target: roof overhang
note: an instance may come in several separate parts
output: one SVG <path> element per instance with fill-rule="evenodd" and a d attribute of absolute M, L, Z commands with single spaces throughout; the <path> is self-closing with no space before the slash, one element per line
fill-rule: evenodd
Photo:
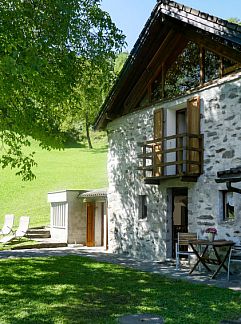
<path fill-rule="evenodd" d="M 217 179 L 214 180 L 218 183 L 226 183 L 226 184 L 228 191 L 236 192 L 237 193 L 241 194 L 241 189 L 239 188 L 233 187 L 232 184 L 233 183 L 241 182 L 241 167 L 236 167 L 238 168 L 232 168 L 222 171 L 217 172 Z"/>
<path fill-rule="evenodd" d="M 107 196 L 107 189 L 103 188 L 105 189 L 97 189 L 89 191 L 86 192 L 80 195 L 81 198 L 106 198 Z"/>
<path fill-rule="evenodd" d="M 180 43 L 184 38 L 201 43 L 207 48 L 225 57 L 227 57 L 238 63 L 241 63 L 241 26 L 213 16 L 172 1 L 162 0 L 158 1 L 142 31 L 114 85 L 106 99 L 96 119 L 94 129 L 105 129 L 107 124 L 111 121 L 127 113 L 123 108 L 124 101 L 128 96 L 131 90 L 137 82 L 144 74 L 152 73 L 148 69 L 148 65 L 155 57 L 161 46 L 163 47 L 162 52 L 170 46 L 169 38 L 181 36 Z"/>

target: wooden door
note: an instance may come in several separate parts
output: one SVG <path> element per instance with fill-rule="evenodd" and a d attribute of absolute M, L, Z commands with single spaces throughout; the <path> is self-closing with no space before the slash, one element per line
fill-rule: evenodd
<path fill-rule="evenodd" d="M 104 246 L 104 223 L 105 207 L 105 203 L 103 202 L 101 202 L 101 246 Z"/>
<path fill-rule="evenodd" d="M 191 134 L 200 135 L 200 97 L 195 97 L 187 101 L 187 130 L 188 134 Z M 201 161 L 200 157 L 200 153 L 198 151 L 192 150 L 190 149 L 188 155 L 189 161 L 199 162 Z M 198 138 L 192 138 L 192 136 L 189 140 L 188 146 L 189 148 L 199 149 L 200 147 L 200 142 Z M 189 164 L 188 167 L 188 172 L 192 174 L 199 173 L 201 172 L 200 165 L 196 164 Z"/>
<path fill-rule="evenodd" d="M 163 121 L 163 109 L 159 109 L 154 111 L 154 140 L 159 142 L 158 143 L 158 144 L 154 146 L 154 158 L 153 165 L 154 169 L 153 170 L 154 176 L 160 176 L 164 174 L 163 167 L 158 166 L 158 164 L 163 162 L 164 158 L 162 153 L 160 153 L 164 148 L 164 142 L 162 142 L 164 132 Z"/>
<path fill-rule="evenodd" d="M 86 244 L 88 247 L 92 247 L 95 246 L 95 204 L 93 203 L 87 203 L 87 235 Z"/>

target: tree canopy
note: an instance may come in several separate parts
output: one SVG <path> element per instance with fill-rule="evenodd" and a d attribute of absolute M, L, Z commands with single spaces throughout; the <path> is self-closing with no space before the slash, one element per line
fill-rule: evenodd
<path fill-rule="evenodd" d="M 19 167 L 18 173 L 26 180 L 34 178 L 31 168 L 34 164 L 33 153 L 27 154 L 23 147 L 30 145 L 29 136 L 39 141 L 44 148 L 60 147 L 62 141 L 61 126 L 72 108 L 70 104 L 77 89 L 84 97 L 83 103 L 87 100 L 98 80 L 101 93 L 107 88 L 114 76 L 113 70 L 116 53 L 120 52 L 124 42 L 124 36 L 112 21 L 109 15 L 100 8 L 100 0 L 2 0 L 0 15 L 0 89 L 1 93 L 0 102 L 0 135 L 2 142 L 2 148 L 0 162 L 2 166 Z M 98 100 L 93 95 L 92 100 Z"/>

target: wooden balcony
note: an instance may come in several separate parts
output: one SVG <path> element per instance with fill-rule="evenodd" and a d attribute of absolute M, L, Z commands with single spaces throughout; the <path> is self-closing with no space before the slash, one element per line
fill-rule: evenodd
<path fill-rule="evenodd" d="M 196 182 L 198 177 L 203 173 L 203 135 L 183 133 L 184 134 L 179 134 L 151 140 L 145 142 L 140 144 L 142 148 L 142 154 L 138 155 L 140 159 L 140 165 L 138 169 L 143 172 L 144 179 L 146 184 L 160 184 L 161 181 L 174 178 L 178 178 L 182 181 L 191 182 Z"/>

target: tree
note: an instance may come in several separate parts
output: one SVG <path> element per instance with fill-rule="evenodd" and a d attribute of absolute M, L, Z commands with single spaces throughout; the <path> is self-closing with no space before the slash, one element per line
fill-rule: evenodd
<path fill-rule="evenodd" d="M 118 54 L 115 61 L 115 67 L 114 69 L 116 74 L 118 75 L 122 69 L 129 55 L 129 53 L 127 52 L 123 52 L 119 54 Z"/>
<path fill-rule="evenodd" d="M 89 91 L 89 77 L 95 81 L 98 75 L 104 87 L 113 77 L 113 68 L 116 52 L 120 51 L 124 43 L 124 37 L 121 31 L 116 28 L 109 15 L 100 9 L 100 0 L 53 0 L 2 0 L 0 15 L 0 39 L 1 43 L 0 52 L 0 89 L 1 93 L 0 104 L 0 137 L 2 141 L 2 154 L 0 160 L 2 167 L 19 167 L 19 173 L 25 181 L 34 178 L 31 167 L 35 165 L 33 152 L 29 154 L 23 147 L 30 146 L 29 136 L 39 141 L 44 148 L 61 147 L 63 140 L 61 126 L 71 109 L 70 103 L 77 88 L 86 95 Z"/>
<path fill-rule="evenodd" d="M 241 20 L 238 18 L 232 17 L 227 20 L 232 23 L 241 25 Z"/>
<path fill-rule="evenodd" d="M 125 52 L 118 54 L 115 59 L 114 64 L 114 70 L 111 75 L 109 72 L 109 79 L 103 78 L 102 73 L 98 73 L 98 69 L 95 70 L 95 73 L 87 73 L 90 71 L 88 70 L 82 75 L 82 79 L 75 89 L 71 102 L 68 102 L 68 106 L 70 107 L 68 123 L 64 122 L 64 130 L 72 129 L 76 125 L 76 121 L 83 126 L 88 143 L 89 148 L 92 148 L 92 144 L 90 136 L 90 129 L 94 122 L 97 114 L 100 108 L 104 101 L 106 96 L 123 66 L 129 54 Z M 83 83 L 87 85 L 83 87 Z"/>

